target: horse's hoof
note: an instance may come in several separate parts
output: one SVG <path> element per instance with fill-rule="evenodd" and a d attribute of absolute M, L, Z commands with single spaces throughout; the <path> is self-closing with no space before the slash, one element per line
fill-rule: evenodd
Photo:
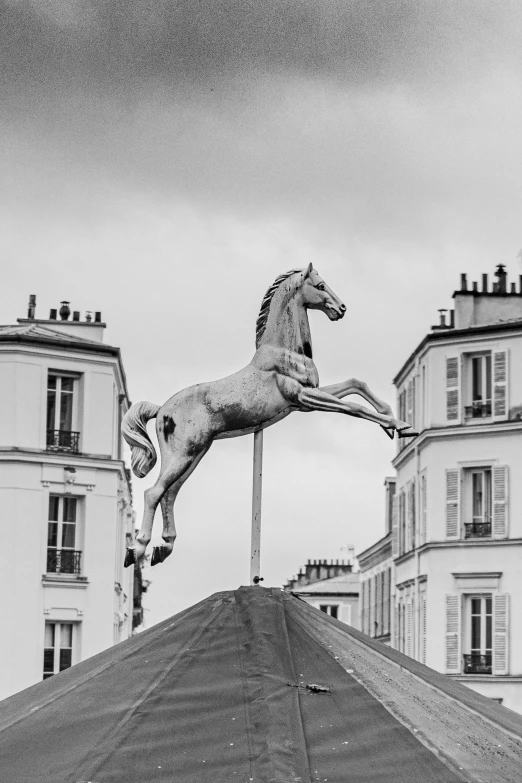
<path fill-rule="evenodd" d="M 126 548 L 126 553 L 124 563 L 124 567 L 126 568 L 137 563 L 137 555 L 136 550 L 132 547 Z"/>
<path fill-rule="evenodd" d="M 394 439 L 394 430 L 391 430 L 384 427 L 382 427 L 382 428 L 385 433 L 390 439 Z"/>
<path fill-rule="evenodd" d="M 170 548 L 163 546 L 153 547 L 151 562 L 151 567 L 163 562 L 170 554 L 172 550 Z"/>
<path fill-rule="evenodd" d="M 420 434 L 416 431 L 410 428 L 410 429 L 398 431 L 398 438 L 406 438 L 415 437 Z"/>

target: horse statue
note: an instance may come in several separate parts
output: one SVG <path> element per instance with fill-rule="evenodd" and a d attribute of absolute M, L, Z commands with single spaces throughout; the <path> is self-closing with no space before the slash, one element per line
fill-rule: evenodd
<path fill-rule="evenodd" d="M 365 382 L 355 379 L 323 387 L 319 387 L 319 375 L 313 360 L 307 309 L 322 310 L 333 322 L 342 319 L 347 308 L 310 264 L 306 269 L 290 271 L 277 277 L 264 296 L 256 325 L 256 352 L 248 365 L 234 374 L 216 381 L 198 384 L 179 391 L 161 406 L 147 401 L 138 402 L 130 407 L 122 422 L 122 433 L 132 452 L 132 470 L 137 477 L 145 477 L 156 463 L 156 451 L 146 429 L 147 422 L 156 417 L 156 430 L 161 456 L 161 471 L 155 484 L 144 492 L 144 514 L 141 528 L 132 546 L 127 549 L 125 567 L 135 563 L 143 556 L 151 537 L 155 512 L 160 502 L 163 519 L 163 546 L 153 548 L 151 566 L 161 562 L 171 554 L 176 536 L 174 503 L 180 489 L 208 451 L 214 440 L 245 435 L 273 425 L 295 411 L 329 411 L 366 419 L 380 425 L 390 437 L 412 437 L 417 434 L 409 424 L 394 417 L 391 407 L 373 393 Z M 357 394 L 371 404 L 374 410 L 357 403 L 343 401 L 344 396 Z"/>

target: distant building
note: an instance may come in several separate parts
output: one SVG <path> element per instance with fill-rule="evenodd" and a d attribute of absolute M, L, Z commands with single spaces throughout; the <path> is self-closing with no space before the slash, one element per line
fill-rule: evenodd
<path fill-rule="evenodd" d="M 55 309 L 46 320 L 35 319 L 35 296 L 31 297 L 27 319 L 18 319 L 17 325 L 0 327 L 0 534 L 4 546 L 0 579 L 3 599 L 3 633 L 0 649 L 0 699 L 52 675 L 130 636 L 133 626 L 134 568 L 123 569 L 124 552 L 134 528 L 130 477 L 122 459 L 121 418 L 130 406 L 119 348 L 102 344 L 104 327 L 100 312 L 81 321 L 77 311 L 71 321 L 68 303 L 63 301 L 58 317 Z"/>
<path fill-rule="evenodd" d="M 359 629 L 359 574 L 353 572 L 351 563 L 345 563 L 344 561 L 310 560 L 297 576 L 287 582 L 284 588 L 294 593 L 311 605 L 331 616 L 354 627 Z"/>
<path fill-rule="evenodd" d="M 398 440 L 399 450 L 393 462 L 397 472 L 392 525 L 392 646 L 515 710 L 522 712 L 522 615 L 520 599 L 522 557 L 522 283 L 509 285 L 504 267 L 498 265 L 492 290 L 484 274 L 481 283 L 468 286 L 466 275 L 461 276 L 461 288 L 453 294 L 455 307 L 447 321 L 443 310 L 440 321 L 413 352 L 394 379 L 398 396 L 398 416 L 412 423 L 421 434 L 413 440 Z"/>
<path fill-rule="evenodd" d="M 385 536 L 370 547 L 358 555 L 360 574 L 361 595 L 360 610 L 360 628 L 367 634 L 388 645 L 391 644 L 391 597 L 393 562 L 392 557 L 392 512 L 396 483 L 395 478 L 385 478 Z"/>

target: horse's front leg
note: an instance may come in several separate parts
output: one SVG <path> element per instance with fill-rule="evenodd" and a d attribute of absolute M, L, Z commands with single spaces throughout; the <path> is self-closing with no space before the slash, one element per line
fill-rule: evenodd
<path fill-rule="evenodd" d="M 322 387 L 321 390 L 334 396 L 339 399 L 352 394 L 357 394 L 369 402 L 378 412 L 389 416 L 393 416 L 393 412 L 391 406 L 372 392 L 367 383 L 355 378 L 343 382 Z M 392 440 L 394 436 L 395 431 L 383 426 L 385 432 Z"/>
<path fill-rule="evenodd" d="M 319 410 L 343 413 L 356 417 L 361 418 L 377 423 L 383 427 L 401 432 L 411 428 L 408 423 L 397 419 L 391 414 L 386 414 L 371 410 L 362 405 L 355 403 L 341 401 L 339 398 L 322 389 L 309 387 L 302 387 L 299 396 L 299 402 L 305 410 Z"/>

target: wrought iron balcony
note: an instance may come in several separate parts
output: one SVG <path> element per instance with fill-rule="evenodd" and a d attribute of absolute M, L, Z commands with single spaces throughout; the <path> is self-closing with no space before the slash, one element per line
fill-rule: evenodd
<path fill-rule="evenodd" d="M 64 452 L 79 453 L 79 440 L 80 434 L 79 432 L 64 430 L 47 430 L 47 450 Z"/>
<path fill-rule="evenodd" d="M 492 653 L 483 654 L 473 653 L 471 654 L 463 654 L 464 664 L 464 674 L 492 674 Z"/>
<path fill-rule="evenodd" d="M 475 522 L 471 523 L 466 523 L 464 527 L 465 527 L 465 539 L 476 538 L 486 538 L 491 537 L 492 531 L 492 527 L 491 522 Z"/>
<path fill-rule="evenodd" d="M 491 400 L 486 400 L 485 402 L 479 401 L 474 401 L 471 405 L 465 406 L 465 415 L 466 419 L 473 418 L 481 418 L 490 417 L 492 414 L 492 409 Z"/>
<path fill-rule="evenodd" d="M 61 549 L 48 548 L 47 553 L 47 573 L 77 574 L 78 576 L 81 572 L 81 551 L 69 549 Z"/>

